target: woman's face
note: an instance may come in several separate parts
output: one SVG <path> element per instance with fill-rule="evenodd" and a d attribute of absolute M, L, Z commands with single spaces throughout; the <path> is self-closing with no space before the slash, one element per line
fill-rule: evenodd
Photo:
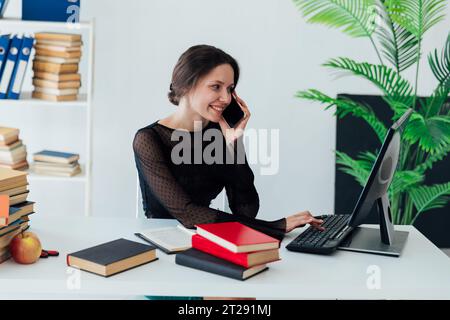
<path fill-rule="evenodd" d="M 231 96 L 234 86 L 234 72 L 232 67 L 228 64 L 223 64 L 212 69 L 209 73 L 198 80 L 196 86 L 191 89 L 187 95 L 190 107 L 204 119 L 214 122 L 219 122 L 220 119 L 224 110 L 231 102 Z"/>

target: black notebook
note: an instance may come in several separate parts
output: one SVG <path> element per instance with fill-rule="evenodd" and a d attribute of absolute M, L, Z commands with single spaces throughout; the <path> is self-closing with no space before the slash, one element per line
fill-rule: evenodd
<path fill-rule="evenodd" d="M 116 240 L 92 247 L 76 252 L 67 255 L 67 265 L 100 275 L 107 277 L 153 261 L 157 259 L 156 254 L 156 247 L 136 242 L 121 238 Z"/>
<path fill-rule="evenodd" d="M 268 268 L 265 264 L 254 266 L 250 268 L 246 268 L 242 266 L 234 264 L 230 262 L 217 257 L 192 248 L 176 255 L 176 263 L 180 265 L 200 270 L 228 277 L 239 280 L 245 280 L 268 269 Z"/>

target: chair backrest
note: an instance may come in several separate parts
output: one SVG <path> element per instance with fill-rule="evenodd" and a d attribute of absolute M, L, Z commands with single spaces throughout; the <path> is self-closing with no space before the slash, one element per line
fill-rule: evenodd
<path fill-rule="evenodd" d="M 140 186 L 139 177 L 137 174 L 136 193 L 136 218 L 143 218 L 145 217 L 145 213 L 143 207 L 143 201 L 141 189 Z"/>
<path fill-rule="evenodd" d="M 217 196 L 216 198 L 211 201 L 211 203 L 210 207 L 215 209 L 230 213 L 231 213 L 231 209 L 230 209 L 228 204 L 228 200 L 225 189 L 223 189 Z"/>

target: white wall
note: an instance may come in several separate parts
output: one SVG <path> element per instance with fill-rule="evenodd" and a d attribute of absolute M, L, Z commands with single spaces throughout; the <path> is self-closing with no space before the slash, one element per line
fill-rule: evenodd
<path fill-rule="evenodd" d="M 132 141 L 136 130 L 167 115 L 175 109 L 166 98 L 172 70 L 180 54 L 191 45 L 203 43 L 214 45 L 233 55 L 240 63 L 242 75 L 237 91 L 250 107 L 253 115 L 248 128 L 280 129 L 280 169 L 278 174 L 271 176 L 259 176 L 259 166 L 253 166 L 256 178 L 256 186 L 261 199 L 260 218 L 274 219 L 307 209 L 319 214 L 332 212 L 334 204 L 334 169 L 335 121 L 331 111 L 325 112 L 322 107 L 292 97 L 298 89 L 317 88 L 331 95 L 338 93 L 379 93 L 365 81 L 348 77 L 334 81 L 328 70 L 319 65 L 331 57 L 348 56 L 358 60 L 378 62 L 368 39 L 353 39 L 322 26 L 307 24 L 290 0 L 213 1 L 209 0 L 151 0 L 110 1 L 90 0 L 81 2 L 82 19 L 96 18 L 96 54 L 94 99 L 93 190 L 93 215 L 133 216 L 135 212 L 136 172 L 132 150 Z M 424 53 L 435 47 L 442 48 L 448 31 L 448 19 L 426 36 Z M 436 83 L 424 62 L 420 80 L 422 94 L 428 94 Z"/>

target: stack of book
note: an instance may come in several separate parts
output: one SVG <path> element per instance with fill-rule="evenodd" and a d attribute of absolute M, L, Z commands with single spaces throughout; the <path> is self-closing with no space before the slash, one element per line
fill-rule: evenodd
<path fill-rule="evenodd" d="M 26 159 L 27 155 L 26 147 L 19 138 L 19 129 L 16 128 L 0 127 L 0 167 L 18 170 L 23 170 L 28 168 L 28 163 Z"/>
<path fill-rule="evenodd" d="M 27 201 L 27 197 L 29 193 L 28 188 L 27 173 L 20 171 L 2 168 L 0 168 L 0 263 L 10 258 L 10 253 L 8 248 L 11 241 L 16 235 L 29 228 L 30 215 L 34 213 L 34 202 Z"/>
<path fill-rule="evenodd" d="M 77 100 L 77 96 L 81 85 L 81 77 L 78 72 L 80 59 L 82 54 L 82 39 L 80 34 L 52 33 L 35 33 L 36 42 L 35 47 L 36 53 L 33 64 L 33 69 L 34 73 L 33 82 L 34 87 L 33 96 L 35 98 L 53 101 L 70 101 Z"/>
<path fill-rule="evenodd" d="M 33 165 L 33 170 L 35 173 L 70 177 L 81 173 L 81 169 L 78 162 L 79 158 L 79 154 L 61 152 L 48 150 L 43 150 L 39 152 L 34 154 L 33 157 L 34 162 Z"/>
<path fill-rule="evenodd" d="M 245 280 L 263 271 L 268 269 L 267 264 L 275 261 L 280 260 L 279 251 L 279 240 L 271 237 L 237 222 L 226 222 L 222 223 L 202 224 L 197 225 L 197 233 L 192 238 L 192 248 L 176 255 L 176 263 L 185 266 L 200 270 L 217 274 L 239 280 Z"/>

